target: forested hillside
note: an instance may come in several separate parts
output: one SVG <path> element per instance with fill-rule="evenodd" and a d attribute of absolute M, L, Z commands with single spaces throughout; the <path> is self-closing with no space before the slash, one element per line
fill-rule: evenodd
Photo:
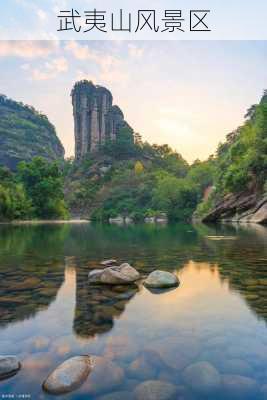
<path fill-rule="evenodd" d="M 35 218 L 66 218 L 70 216 L 76 218 L 88 218 L 99 221 L 108 221 L 113 218 L 127 219 L 136 222 L 161 218 L 171 221 L 189 221 L 193 218 L 209 222 L 221 220 L 266 223 L 267 218 L 267 93 L 266 91 L 259 104 L 251 107 L 246 114 L 244 124 L 228 135 L 226 141 L 218 146 L 216 153 L 204 162 L 197 160 L 190 166 L 178 152 L 174 151 L 167 145 L 152 145 L 143 141 L 140 135 L 125 126 L 120 130 L 115 141 L 107 141 L 95 153 L 89 153 L 79 161 L 69 159 L 62 163 L 63 150 L 52 126 L 44 116 L 30 108 L 0 97 L 0 112 L 3 117 L 0 121 L 1 163 L 17 167 L 15 172 L 2 168 L 0 172 L 0 220 Z M 44 157 L 31 158 L 36 152 L 41 155 L 43 150 Z M 27 160 L 17 164 L 20 158 Z M 62 162 L 50 162 L 55 159 Z"/>
<path fill-rule="evenodd" d="M 64 155 L 64 149 L 56 134 L 55 129 L 46 116 L 36 111 L 33 107 L 22 104 L 12 100 L 3 95 L 0 95 L 0 165 L 8 167 L 13 170 L 20 161 L 30 161 L 35 156 L 40 156 L 50 161 L 63 159 Z"/>
<path fill-rule="evenodd" d="M 167 145 L 152 145 L 142 142 L 140 135 L 135 134 L 135 141 L 131 141 L 131 133 L 124 129 L 120 134 L 116 142 L 111 142 L 102 147 L 99 153 L 91 155 L 80 163 L 70 162 L 66 174 L 66 200 L 73 215 L 87 217 L 103 221 L 120 216 L 130 218 L 135 221 L 142 221 L 146 218 L 158 216 L 163 214 L 167 216 L 169 220 L 190 220 L 193 212 L 201 199 L 206 188 L 211 184 L 212 168 L 212 162 L 203 162 L 197 161 L 190 167 L 180 154 L 174 151 Z"/>
<path fill-rule="evenodd" d="M 204 221 L 214 221 L 223 219 L 247 222 L 251 221 L 258 222 L 267 222 L 267 200 L 265 196 L 267 189 L 267 92 L 266 90 L 259 104 L 251 106 L 245 117 L 245 123 L 233 132 L 227 135 L 227 141 L 218 146 L 217 152 L 214 163 L 213 190 L 209 197 L 208 201 L 202 202 L 198 207 L 198 214 L 204 216 Z"/>

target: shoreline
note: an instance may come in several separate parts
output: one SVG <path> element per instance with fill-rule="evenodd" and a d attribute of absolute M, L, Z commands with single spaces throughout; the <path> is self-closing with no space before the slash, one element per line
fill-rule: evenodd
<path fill-rule="evenodd" d="M 84 224 L 92 222 L 89 220 L 83 219 L 77 220 L 79 219 L 72 219 L 70 220 L 27 220 L 23 221 L 23 220 L 14 221 L 0 222 L 0 225 L 15 225 L 40 224 Z"/>

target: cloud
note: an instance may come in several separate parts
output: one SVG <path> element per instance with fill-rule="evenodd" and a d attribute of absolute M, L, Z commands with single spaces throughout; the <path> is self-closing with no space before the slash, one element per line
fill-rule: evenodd
<path fill-rule="evenodd" d="M 65 47 L 66 51 L 71 53 L 77 60 L 84 61 L 91 61 L 90 65 L 94 64 L 98 69 L 97 74 L 94 74 L 95 79 L 102 84 L 116 84 L 128 81 L 129 75 L 127 69 L 127 64 L 123 59 L 118 57 L 111 54 L 100 52 L 93 49 L 86 45 L 82 45 L 75 41 L 68 41 Z M 85 72 L 83 77 L 91 76 L 89 72 Z M 78 76 L 82 78 L 82 71 L 78 70 Z"/>
<path fill-rule="evenodd" d="M 38 18 L 42 21 L 46 21 L 47 19 L 47 13 L 45 11 L 41 9 L 37 9 L 36 11 Z"/>
<path fill-rule="evenodd" d="M 83 46 L 79 44 L 75 41 L 70 41 L 66 43 L 65 50 L 71 53 L 76 59 L 80 60 L 84 60 L 93 59 L 94 57 L 93 53 L 90 51 L 88 46 Z"/>
<path fill-rule="evenodd" d="M 139 46 L 133 44 L 129 44 L 128 47 L 128 52 L 131 57 L 136 58 L 141 58 L 143 56 L 144 52 L 144 48 L 140 47 L 137 47 Z"/>
<path fill-rule="evenodd" d="M 0 57 L 18 57 L 31 59 L 35 58 L 46 57 L 57 50 L 59 43 L 56 41 L 0 41 Z"/>
<path fill-rule="evenodd" d="M 52 9 L 54 13 L 58 15 L 59 14 L 61 10 L 66 10 L 68 9 L 68 5 L 66 0 L 53 0 L 52 5 Z"/>
<path fill-rule="evenodd" d="M 53 79 L 55 78 L 60 74 L 66 72 L 68 69 L 68 64 L 67 60 L 63 57 L 62 57 L 54 59 L 50 62 L 45 63 L 44 67 L 42 68 L 35 68 L 31 70 L 31 78 L 36 81 L 40 81 Z"/>
<path fill-rule="evenodd" d="M 82 45 L 80 44 L 76 41 L 68 41 L 65 46 L 65 50 L 69 52 L 78 60 L 84 61 L 85 60 L 89 60 L 95 62 L 95 64 L 99 66 L 104 69 L 114 67 L 121 63 L 120 59 L 113 55 L 106 52 L 105 53 L 97 51 L 91 48 L 90 49 L 88 45 Z"/>
<path fill-rule="evenodd" d="M 31 70 L 30 69 L 30 64 L 26 63 L 26 64 L 21 65 L 21 69 L 25 71 Z"/>

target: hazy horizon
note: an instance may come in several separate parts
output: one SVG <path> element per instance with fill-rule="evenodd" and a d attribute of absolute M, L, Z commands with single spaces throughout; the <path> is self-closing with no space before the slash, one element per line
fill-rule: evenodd
<path fill-rule="evenodd" d="M 219 142 L 225 140 L 226 135 L 243 123 L 246 110 L 259 101 L 263 91 L 267 86 L 266 51 L 266 42 L 161 42 L 135 41 L 127 42 L 107 41 L 103 42 L 53 41 L 0 41 L 0 72 L 1 92 L 11 98 L 28 104 L 45 113 L 54 125 L 68 157 L 73 155 L 74 144 L 73 120 L 70 93 L 74 82 L 81 79 L 91 80 L 96 84 L 107 87 L 113 94 L 114 101 L 124 112 L 125 118 L 135 131 L 140 133 L 146 142 L 161 144 L 167 143 L 190 162 L 198 158 L 202 160 L 215 152 Z"/>

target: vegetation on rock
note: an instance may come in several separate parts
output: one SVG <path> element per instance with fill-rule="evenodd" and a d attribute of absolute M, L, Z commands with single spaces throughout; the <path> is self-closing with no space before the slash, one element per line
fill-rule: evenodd
<path fill-rule="evenodd" d="M 135 134 L 135 141 L 132 140 L 132 132 L 124 128 L 120 133 L 116 141 L 105 144 L 98 154 L 90 154 L 89 158 L 85 159 L 79 164 L 70 162 L 66 169 L 66 200 L 73 214 L 84 211 L 83 216 L 103 221 L 113 218 L 119 215 L 131 218 L 135 221 L 142 221 L 147 217 L 158 215 L 165 212 L 170 220 L 189 220 L 198 202 L 202 197 L 203 191 L 210 182 L 210 165 L 197 161 L 191 168 L 179 153 L 174 151 L 167 145 L 152 145 L 142 142 L 140 135 Z"/>
<path fill-rule="evenodd" d="M 212 162 L 214 167 L 213 174 L 213 185 L 214 189 L 208 199 L 198 205 L 197 215 L 205 215 L 217 204 L 224 199 L 225 196 L 234 195 L 241 193 L 250 194 L 254 193 L 260 196 L 266 192 L 267 170 L 267 91 L 265 91 L 263 97 L 258 105 L 253 105 L 248 111 L 245 117 L 246 119 L 245 123 L 235 131 L 227 135 L 227 139 L 225 143 L 219 144 L 217 151 L 216 156 Z"/>
<path fill-rule="evenodd" d="M 56 134 L 55 129 L 46 116 L 38 112 L 34 108 L 12 100 L 3 95 L 0 95 L 0 164 L 6 166 L 12 170 L 14 170 L 20 161 L 31 161 L 34 156 L 41 156 L 50 161 L 63 159 L 64 155 L 64 149 Z"/>
<path fill-rule="evenodd" d="M 24 160 L 18 164 L 16 173 L 4 168 L 0 170 L 0 220 L 35 218 L 66 218 L 69 210 L 72 216 L 105 221 L 115 217 L 130 218 L 135 221 L 142 221 L 155 216 L 166 215 L 170 221 L 190 220 L 193 214 L 198 217 L 203 217 L 227 196 L 235 195 L 243 192 L 263 195 L 267 190 L 267 91 L 260 102 L 248 110 L 245 123 L 235 131 L 227 136 L 226 143 L 219 144 L 216 154 L 203 162 L 197 160 L 190 166 L 181 155 L 166 145 L 152 145 L 146 142 L 128 126 L 122 126 L 114 141 L 106 141 L 97 152 L 90 153 L 81 160 L 65 160 L 63 172 L 57 163 L 48 161 L 62 157 L 63 151 L 52 126 L 46 118 L 30 107 L 9 100 L 0 96 L 0 141 L 1 145 L 0 156 L 1 163 L 15 165 L 21 156 Z M 35 152 L 42 156 L 42 151 L 46 153 L 46 157 L 31 158 Z M 6 151 L 8 159 L 3 157 Z"/>

